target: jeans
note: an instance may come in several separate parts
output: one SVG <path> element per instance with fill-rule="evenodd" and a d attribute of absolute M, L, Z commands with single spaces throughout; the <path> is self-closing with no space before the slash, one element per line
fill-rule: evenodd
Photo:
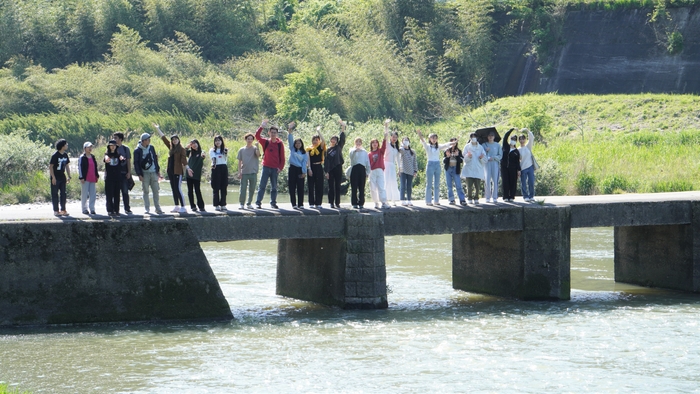
<path fill-rule="evenodd" d="M 402 173 L 400 175 L 400 197 L 402 201 L 411 201 L 412 189 L 413 185 L 412 184 L 414 176 Z"/>
<path fill-rule="evenodd" d="M 243 204 L 247 202 L 248 205 L 252 204 L 253 194 L 256 189 L 257 183 L 257 173 L 252 173 L 248 174 L 242 174 L 240 188 L 239 203 Z M 245 198 L 247 194 L 247 199 Z"/>
<path fill-rule="evenodd" d="M 534 166 L 531 166 L 526 169 L 521 170 L 521 187 L 523 198 L 527 198 L 532 199 L 534 198 L 534 186 L 535 182 L 534 171 Z"/>
<path fill-rule="evenodd" d="M 279 169 L 263 166 L 257 195 L 256 204 L 260 205 L 264 196 L 267 185 L 269 179 L 271 185 L 270 200 L 270 204 L 276 204 L 277 190 L 278 175 Z"/>
<path fill-rule="evenodd" d="M 89 200 L 89 212 L 95 212 L 96 188 L 96 182 L 90 182 L 86 181 L 81 183 L 81 205 L 82 211 L 88 211 L 88 198 Z"/>
<path fill-rule="evenodd" d="M 51 193 L 52 201 L 54 212 L 59 212 L 59 201 L 60 203 L 60 211 L 66 211 L 66 191 L 67 179 L 65 178 L 56 177 L 56 185 L 51 184 Z M 60 199 L 59 196 L 59 191 L 60 193 Z"/>
<path fill-rule="evenodd" d="M 498 197 L 499 180 L 499 172 L 500 166 L 497 161 L 488 161 L 485 167 L 485 196 L 487 200 L 493 198 L 495 201 Z"/>
<path fill-rule="evenodd" d="M 431 191 L 433 196 L 433 200 L 436 205 L 439 201 L 439 197 L 440 189 L 439 190 L 440 180 L 441 166 L 440 162 L 434 161 L 429 161 L 426 168 L 426 179 L 425 202 L 430 204 Z"/>
<path fill-rule="evenodd" d="M 456 173 L 456 167 L 452 166 L 445 171 L 446 178 L 446 182 L 448 193 L 448 198 L 450 202 L 455 202 L 454 194 L 452 186 L 453 182 L 457 192 L 460 202 L 464 202 L 465 198 L 461 183 L 460 174 Z"/>
<path fill-rule="evenodd" d="M 149 193 L 149 187 L 152 191 L 153 195 L 153 201 L 155 206 L 156 212 L 161 212 L 161 208 L 159 202 L 159 193 L 158 174 L 154 172 L 148 172 L 144 171 L 142 184 L 143 194 L 144 207 L 146 212 L 149 212 L 150 208 Z"/>

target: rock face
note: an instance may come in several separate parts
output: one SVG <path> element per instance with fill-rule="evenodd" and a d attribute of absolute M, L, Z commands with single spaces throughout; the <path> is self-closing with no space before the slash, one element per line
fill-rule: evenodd
<path fill-rule="evenodd" d="M 529 48 L 523 37 L 501 42 L 496 58 L 493 87 L 495 96 L 510 96 L 533 92 L 541 93 L 556 92 L 561 94 L 672 93 L 700 93 L 700 16 L 699 7 L 670 9 L 672 20 L 683 37 L 683 51 L 672 56 L 657 38 L 652 25 L 648 23 L 648 9 L 609 11 L 572 11 L 567 13 L 563 29 L 563 46 L 556 52 L 553 73 L 549 76 L 543 76 L 537 71 L 538 65 L 532 58 L 525 56 Z"/>
<path fill-rule="evenodd" d="M 199 244 L 186 222 L 167 221 L 151 222 L 75 222 L 70 223 L 11 223 L 0 226 L 0 311 L 0 325 L 52 324 L 127 321 L 149 321 L 169 319 L 232 319 L 230 308 Z"/>

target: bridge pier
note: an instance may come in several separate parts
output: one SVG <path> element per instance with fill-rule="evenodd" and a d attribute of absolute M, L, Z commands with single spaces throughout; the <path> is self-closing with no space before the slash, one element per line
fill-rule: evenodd
<path fill-rule="evenodd" d="M 614 259 L 615 281 L 634 284 L 649 287 L 655 287 L 700 293 L 700 203 L 692 202 L 691 224 L 658 225 L 644 226 L 619 226 L 614 228 Z"/>
<path fill-rule="evenodd" d="M 384 251 L 384 222 L 382 214 L 368 213 L 346 215 L 345 238 L 287 239 L 280 239 L 278 246 L 277 283 L 276 294 L 329 305 L 335 305 L 348 309 L 375 309 L 387 307 L 386 278 Z"/>
<path fill-rule="evenodd" d="M 533 300 L 539 299 L 562 300 L 570 300 L 570 207 L 536 207 L 522 208 L 522 230 L 465 233 L 453 234 L 453 289 Z"/>

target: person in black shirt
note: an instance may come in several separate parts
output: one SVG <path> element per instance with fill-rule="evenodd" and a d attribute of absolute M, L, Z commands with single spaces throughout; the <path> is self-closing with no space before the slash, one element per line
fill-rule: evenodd
<path fill-rule="evenodd" d="M 50 160 L 49 166 L 51 181 L 51 189 L 52 203 L 55 216 L 67 216 L 66 205 L 66 185 L 71 180 L 69 164 L 70 162 L 67 152 L 68 144 L 65 139 L 60 139 L 55 143 L 56 151 L 52 156 Z M 59 201 L 60 203 L 60 211 L 59 208 Z"/>
<path fill-rule="evenodd" d="M 340 208 L 340 189 L 342 174 L 342 166 L 344 162 L 342 155 L 342 151 L 344 147 L 346 136 L 345 131 L 346 127 L 346 123 L 340 120 L 341 131 L 340 135 L 331 137 L 330 142 L 330 147 L 328 147 L 324 164 L 325 176 L 328 181 L 328 198 L 331 208 Z"/>
<path fill-rule="evenodd" d="M 122 164 L 126 159 L 117 151 L 117 142 L 114 140 L 110 140 L 104 157 L 105 167 L 105 194 L 107 199 L 106 206 L 109 216 L 119 216 L 121 187 L 123 178 L 121 172 Z"/>
<path fill-rule="evenodd" d="M 503 138 L 503 153 L 501 163 L 501 171 L 503 190 L 503 201 L 510 202 L 514 201 L 516 192 L 517 180 L 520 175 L 520 153 L 516 147 L 517 136 L 510 137 L 512 132 L 515 129 L 510 129 Z"/>

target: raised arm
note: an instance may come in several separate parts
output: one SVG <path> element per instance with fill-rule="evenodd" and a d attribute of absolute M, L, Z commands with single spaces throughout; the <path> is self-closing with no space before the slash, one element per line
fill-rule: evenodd
<path fill-rule="evenodd" d="M 154 123 L 153 125 L 155 129 L 156 129 L 161 139 L 164 143 L 168 149 L 171 149 L 171 145 L 170 142 L 161 130 L 159 126 L 159 125 Z"/>
<path fill-rule="evenodd" d="M 528 141 L 527 146 L 531 151 L 534 145 L 534 136 L 532 132 L 528 129 L 527 131 L 528 135 Z"/>
<path fill-rule="evenodd" d="M 503 140 L 503 149 L 508 149 L 509 145 L 509 138 L 511 134 L 514 130 L 514 128 L 511 128 L 504 136 L 502 142 Z"/>

